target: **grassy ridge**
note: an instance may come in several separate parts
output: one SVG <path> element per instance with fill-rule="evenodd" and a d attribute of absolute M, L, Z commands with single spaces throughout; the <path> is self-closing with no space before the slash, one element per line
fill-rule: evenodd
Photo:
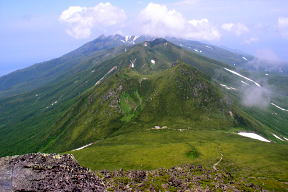
<path fill-rule="evenodd" d="M 232 172 L 236 176 L 243 176 L 252 182 L 262 185 L 267 189 L 275 189 L 278 191 L 283 191 L 287 190 L 287 184 L 288 176 L 286 172 L 288 168 L 288 163 L 287 145 L 265 143 L 235 135 L 235 133 L 218 131 L 195 131 L 179 127 L 182 131 L 179 129 L 155 130 L 147 130 L 124 135 L 117 136 L 106 140 L 100 141 L 88 148 L 79 151 L 69 152 L 75 155 L 80 164 L 95 170 L 106 169 L 152 169 L 161 167 L 168 168 L 181 164 L 190 163 L 199 164 L 210 167 L 219 160 L 221 154 L 223 154 L 223 159 L 218 166 L 222 169 Z M 192 150 L 193 155 L 186 155 L 191 153 Z"/>
<path fill-rule="evenodd" d="M 80 164 L 95 170 L 108 169 L 112 170 L 121 168 L 128 169 L 152 169 L 161 167 L 168 168 L 181 164 L 190 163 L 199 164 L 210 167 L 219 160 L 221 154 L 223 154 L 223 159 L 218 167 L 233 173 L 233 175 L 245 177 L 252 182 L 262 185 L 267 189 L 281 191 L 287 190 L 287 184 L 283 183 L 288 181 L 287 168 L 288 170 L 288 145 L 264 143 L 256 140 L 241 137 L 230 131 L 200 131 L 190 130 L 185 127 L 179 126 L 178 128 L 157 130 L 148 129 L 123 135 L 116 136 L 105 140 L 100 140 L 95 144 L 88 148 L 79 151 L 67 152 L 74 154 Z"/>
<path fill-rule="evenodd" d="M 135 129 L 130 127 L 136 123 L 140 130 L 149 125 L 159 123 L 168 122 L 172 125 L 174 121 L 185 125 L 188 123 L 195 129 L 216 129 L 233 125 L 233 120 L 228 114 L 228 108 L 223 100 L 220 92 L 205 78 L 198 72 L 194 69 L 184 64 L 179 65 L 159 73 L 151 75 L 142 75 L 131 69 L 125 69 L 121 72 L 117 73 L 98 87 L 92 88 L 83 95 L 76 104 L 71 107 L 61 119 L 55 123 L 55 125 L 47 139 L 50 139 L 49 145 L 42 150 L 60 151 L 64 151 L 78 146 L 93 140 L 107 137 L 111 135 L 132 131 Z"/>

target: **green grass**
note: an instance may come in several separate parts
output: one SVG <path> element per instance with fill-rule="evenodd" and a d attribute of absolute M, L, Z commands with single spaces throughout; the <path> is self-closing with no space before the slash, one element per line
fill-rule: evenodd
<path fill-rule="evenodd" d="M 287 190 L 287 184 L 283 183 L 288 181 L 288 145 L 272 143 L 266 143 L 251 139 L 239 136 L 232 132 L 214 131 L 194 131 L 188 130 L 182 131 L 169 129 L 167 130 L 148 130 L 121 135 L 100 141 L 90 147 L 79 151 L 71 152 L 66 152 L 73 154 L 81 165 L 88 167 L 94 170 L 108 169 L 111 170 L 123 168 L 126 169 L 153 169 L 162 167 L 167 168 L 187 163 L 200 164 L 211 168 L 219 159 L 222 153 L 224 158 L 218 166 L 218 168 L 232 172 L 234 176 L 245 177 L 252 182 L 262 185 L 267 189 L 274 189 L 280 191 Z"/>

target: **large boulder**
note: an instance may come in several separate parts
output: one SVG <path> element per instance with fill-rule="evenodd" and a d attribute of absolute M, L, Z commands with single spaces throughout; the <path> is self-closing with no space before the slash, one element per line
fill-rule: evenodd
<path fill-rule="evenodd" d="M 37 154 L 30 154 L 0 158 L 0 192 L 17 191 L 82 191 L 106 191 L 103 182 L 92 172 L 78 164 L 72 155 L 66 154 L 64 155 L 35 153 Z"/>

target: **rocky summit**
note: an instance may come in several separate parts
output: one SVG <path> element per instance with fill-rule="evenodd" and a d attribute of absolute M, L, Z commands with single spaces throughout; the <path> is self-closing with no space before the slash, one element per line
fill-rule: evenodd
<path fill-rule="evenodd" d="M 246 183 L 241 179 L 236 179 L 229 173 L 219 170 L 207 169 L 199 165 L 185 165 L 168 169 L 162 168 L 148 171 L 138 170 L 127 171 L 123 170 L 111 171 L 105 170 L 93 172 L 79 165 L 72 155 L 66 154 L 64 155 L 35 153 L 37 154 L 29 154 L 18 156 L 5 157 L 0 159 L 0 192 L 19 191 L 76 191 L 121 191 L 261 191 L 261 188 L 251 183 Z"/>
<path fill-rule="evenodd" d="M 106 191 L 103 182 L 93 173 L 86 168 L 81 167 L 75 160 L 73 156 L 68 154 L 63 155 L 51 154 L 42 154 L 39 153 L 35 154 L 29 154 L 18 156 L 5 157 L 0 159 L 0 192 L 19 191 L 88 191 Z"/>

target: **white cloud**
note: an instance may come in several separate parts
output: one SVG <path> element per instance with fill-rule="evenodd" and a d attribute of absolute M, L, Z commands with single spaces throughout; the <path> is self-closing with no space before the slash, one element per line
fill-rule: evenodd
<path fill-rule="evenodd" d="M 251 37 L 249 38 L 245 40 L 244 39 L 244 44 L 249 44 L 247 45 L 255 43 L 259 41 L 259 39 L 255 37 Z"/>
<path fill-rule="evenodd" d="M 221 26 L 223 30 L 234 33 L 235 35 L 239 36 L 245 33 L 249 32 L 249 28 L 245 25 L 241 23 L 224 23 L 226 24 L 222 24 L 222 26 Z"/>
<path fill-rule="evenodd" d="M 190 20 L 187 22 L 191 25 L 186 26 L 188 27 L 185 35 L 187 38 L 191 38 L 207 40 L 211 40 L 220 39 L 221 36 L 218 30 L 209 23 L 208 19 L 203 19 L 197 20 L 193 19 L 195 20 Z"/>
<path fill-rule="evenodd" d="M 93 29 L 99 30 L 103 33 L 103 29 L 113 26 L 121 24 L 122 22 L 126 20 L 126 14 L 123 10 L 108 3 L 100 3 L 93 7 L 88 7 L 72 6 L 67 9 L 63 11 L 59 18 L 59 20 L 64 22 L 68 24 L 68 28 L 66 31 L 69 35 L 75 38 L 88 38 L 91 34 Z"/>
<path fill-rule="evenodd" d="M 287 38 L 288 40 L 288 17 L 279 17 L 278 20 L 278 29 L 280 33 L 283 38 Z"/>
<path fill-rule="evenodd" d="M 194 19 L 192 20 L 188 20 L 179 12 L 173 9 L 168 9 L 167 6 L 153 3 L 149 3 L 140 13 L 138 17 L 139 28 L 140 32 L 147 35 L 160 36 L 164 37 L 166 36 L 170 36 L 201 40 L 217 40 L 220 38 L 220 34 L 216 28 L 211 25 L 207 19 L 202 19 L 198 20 Z"/>
<path fill-rule="evenodd" d="M 178 1 L 174 3 L 173 4 L 173 5 L 178 6 L 186 6 L 193 5 L 199 1 L 200 0 L 182 0 Z"/>

